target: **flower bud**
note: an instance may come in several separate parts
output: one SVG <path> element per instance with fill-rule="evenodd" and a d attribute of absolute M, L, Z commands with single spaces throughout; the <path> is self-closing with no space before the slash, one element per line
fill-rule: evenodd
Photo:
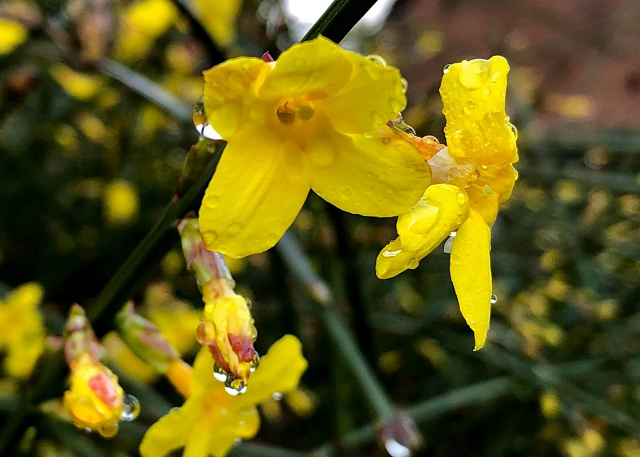
<path fill-rule="evenodd" d="M 81 355 L 88 352 L 94 360 L 101 360 L 103 353 L 103 349 L 96 337 L 82 307 L 76 304 L 71 307 L 64 331 L 64 336 L 65 340 L 64 349 L 65 357 L 68 364 L 72 366 L 75 360 Z"/>

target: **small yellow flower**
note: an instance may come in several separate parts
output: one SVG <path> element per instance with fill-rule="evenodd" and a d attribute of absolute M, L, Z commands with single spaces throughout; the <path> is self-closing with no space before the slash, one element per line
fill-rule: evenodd
<path fill-rule="evenodd" d="M 5 362 L 5 369 L 10 376 L 21 378 L 29 377 L 38 359 L 44 350 L 46 333 L 41 313 L 38 308 L 44 293 L 42 287 L 36 283 L 27 283 L 19 287 L 5 297 L 4 301 L 0 301 L 0 349 L 4 349 L 8 353 Z"/>
<path fill-rule="evenodd" d="M 227 47 L 235 40 L 235 23 L 240 10 L 241 4 L 241 0 L 195 0 L 195 7 L 207 31 L 220 46 Z"/>
<path fill-rule="evenodd" d="M 10 53 L 26 39 L 28 35 L 27 29 L 19 23 L 8 19 L 0 18 L 0 55 L 2 55 Z"/>
<path fill-rule="evenodd" d="M 139 208 L 139 199 L 137 190 L 130 182 L 123 180 L 115 180 L 106 185 L 104 196 L 104 215 L 106 220 L 111 224 L 122 224 L 127 222 L 136 216 Z"/>
<path fill-rule="evenodd" d="M 102 87 L 104 83 L 103 79 L 99 77 L 77 72 L 61 63 L 57 63 L 52 66 L 49 71 L 52 76 L 70 96 L 80 100 L 87 100 L 94 96 Z"/>
<path fill-rule="evenodd" d="M 185 446 L 185 455 L 193 457 L 224 456 L 233 445 L 236 439 L 249 439 L 257 433 L 260 421 L 256 406 L 272 398 L 273 393 L 285 394 L 296 389 L 302 374 L 308 364 L 302 355 L 300 342 L 294 336 L 286 335 L 274 344 L 262 361 L 260 366 L 252 376 L 251 386 L 245 394 L 233 397 L 227 394 L 222 385 L 212 377 L 213 361 L 204 347 L 196 358 L 191 383 L 191 395 L 181 408 L 173 410 L 149 428 L 142 441 L 139 452 L 144 457 L 161 457 L 180 447 Z"/>
<path fill-rule="evenodd" d="M 444 147 L 431 138 L 420 139 L 410 134 L 403 134 L 407 140 L 416 145 L 431 167 L 433 183 L 411 210 L 398 218 L 397 225 L 399 237 L 384 248 L 378 257 L 376 267 L 378 277 L 385 279 L 418 266 L 419 262 L 453 232 L 457 231 L 450 248 L 450 272 L 462 314 L 475 335 L 475 350 L 484 346 L 489 325 L 492 294 L 492 281 L 490 265 L 490 227 L 496 219 L 499 205 L 509 200 L 518 173 L 511 164 L 517 161 L 516 132 L 505 113 L 505 97 L 509 65 L 503 57 L 495 56 L 488 60 L 472 60 L 450 65 L 445 72 L 440 91 L 447 123 L 445 130 L 448 146 Z"/>
<path fill-rule="evenodd" d="M 399 137 L 386 123 L 397 116 L 406 104 L 401 77 L 397 70 L 344 50 L 322 36 L 314 40 L 294 45 L 283 53 L 276 62 L 266 62 L 261 59 L 244 57 L 232 59 L 205 72 L 204 106 L 208 122 L 228 143 L 204 197 L 200 211 L 200 227 L 207 248 L 236 258 L 264 251 L 273 246 L 293 222 L 311 189 L 324 199 L 347 212 L 378 217 L 395 216 L 409 209 L 421 196 L 429 182 L 429 169 L 414 147 Z"/>
<path fill-rule="evenodd" d="M 75 425 L 80 428 L 87 428 L 98 431 L 103 437 L 113 437 L 117 432 L 119 423 L 122 417 L 124 392 L 118 383 L 118 378 L 106 367 L 91 357 L 90 353 L 82 353 L 74 362 L 71 367 L 71 374 L 70 389 L 65 392 L 63 402 L 65 407 L 71 416 Z"/>

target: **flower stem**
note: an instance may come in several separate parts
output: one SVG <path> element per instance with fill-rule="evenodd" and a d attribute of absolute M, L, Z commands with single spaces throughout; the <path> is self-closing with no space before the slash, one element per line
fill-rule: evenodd
<path fill-rule="evenodd" d="M 312 40 L 321 34 L 337 43 L 341 41 L 346 35 L 369 10 L 376 2 L 376 0 L 335 0 L 316 23 L 311 28 L 303 38 L 302 41 Z"/>
<path fill-rule="evenodd" d="M 317 274 L 295 238 L 291 233 L 286 233 L 276 247 L 284 262 L 291 272 L 308 290 L 317 306 L 317 310 L 338 353 L 342 356 L 372 408 L 381 421 L 387 422 L 394 418 L 395 412 L 392 403 L 355 342 L 354 337 L 343 321 L 336 313 L 332 307 L 334 301 L 332 293 L 324 282 Z"/>

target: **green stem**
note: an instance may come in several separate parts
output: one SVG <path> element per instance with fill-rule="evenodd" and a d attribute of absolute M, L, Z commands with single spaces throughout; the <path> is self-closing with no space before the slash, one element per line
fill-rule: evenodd
<path fill-rule="evenodd" d="M 332 308 L 333 302 L 333 297 L 328 287 L 321 278 L 317 275 L 297 241 L 291 233 L 286 233 L 276 247 L 284 262 L 291 272 L 309 291 L 314 300 L 318 312 L 338 353 L 342 356 L 374 412 L 384 422 L 391 420 L 395 415 L 394 407 L 357 345 L 352 334 L 341 319 Z"/>
<path fill-rule="evenodd" d="M 302 41 L 312 40 L 321 34 L 337 43 L 341 41 L 346 35 L 369 10 L 375 4 L 377 0 L 334 0 L 334 1 L 311 29 L 307 33 L 303 38 Z"/>

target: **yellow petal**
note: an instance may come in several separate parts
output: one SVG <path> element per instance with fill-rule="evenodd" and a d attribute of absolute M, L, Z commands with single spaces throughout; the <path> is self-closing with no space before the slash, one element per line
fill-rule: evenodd
<path fill-rule="evenodd" d="M 269 69 L 269 64 L 258 58 L 242 57 L 228 60 L 204 72 L 204 105 L 207 118 L 211 125 L 224 139 L 228 139 L 239 128 L 242 115 L 246 107 L 253 105 L 252 109 L 260 109 L 260 103 L 255 96 L 256 81 L 260 74 Z"/>
<path fill-rule="evenodd" d="M 440 92 L 447 124 L 445 130 L 450 155 L 459 158 L 463 157 L 478 164 L 511 163 L 517 161 L 516 133 L 505 112 L 505 98 L 509 66 L 505 58 L 497 55 L 488 60 L 472 60 L 450 65 L 443 77 Z"/>
<path fill-rule="evenodd" d="M 376 273 L 379 278 L 386 279 L 394 276 L 408 269 L 415 269 L 421 260 L 443 241 L 453 231 L 458 228 L 468 215 L 468 203 L 466 194 L 457 187 L 449 184 L 438 184 L 428 187 L 423 196 L 413 207 L 409 212 L 403 214 L 398 218 L 397 225 L 399 237 L 384 248 L 378 256 L 376 263 Z"/>
<path fill-rule="evenodd" d="M 169 413 L 161 418 L 148 429 L 140 445 L 140 453 L 142 457 L 164 457 L 172 451 L 185 445 L 190 435 L 201 415 L 202 409 L 202 398 L 192 398 L 185 403 L 181 408 L 175 408 L 169 411 Z"/>
<path fill-rule="evenodd" d="M 297 388 L 300 378 L 307 367 L 307 362 L 302 354 L 302 347 L 300 342 L 294 335 L 285 335 L 273 344 L 266 355 L 261 358 L 260 365 L 250 378 L 246 393 L 236 397 L 243 405 L 254 405 L 268 400 L 275 392 L 283 394 Z"/>
<path fill-rule="evenodd" d="M 0 55 L 2 55 L 10 53 L 26 39 L 28 34 L 27 29 L 18 22 L 2 18 L 0 18 Z"/>
<path fill-rule="evenodd" d="M 452 245 L 450 265 L 450 273 L 462 314 L 470 328 L 474 331 L 475 341 L 475 350 L 481 349 L 484 345 L 489 327 L 491 303 L 492 281 L 490 259 L 490 247 L 491 234 L 489 228 L 479 213 L 472 210 L 468 218 L 459 229 Z"/>
<path fill-rule="evenodd" d="M 211 444 L 214 440 L 220 439 L 220 434 L 217 425 L 220 424 L 205 419 L 197 422 L 191 431 L 184 450 L 183 457 L 208 457 Z M 206 415 L 202 417 L 207 417 Z"/>
<path fill-rule="evenodd" d="M 518 173 L 510 163 L 500 165 L 495 165 L 484 168 L 480 167 L 480 175 L 479 179 L 468 186 L 466 190 L 468 195 L 471 207 L 482 215 L 487 225 L 491 226 L 495 221 L 498 211 L 499 205 L 505 202 L 510 198 Z"/>
<path fill-rule="evenodd" d="M 346 212 L 368 216 L 385 217 L 394 216 L 408 210 L 419 199 L 430 180 L 430 171 L 428 166 L 414 147 L 394 134 L 389 127 L 385 126 L 375 135 L 344 135 L 337 132 L 328 130 L 326 135 L 320 137 L 309 147 L 314 169 L 312 188 L 319 196 Z"/>
<path fill-rule="evenodd" d="M 307 158 L 295 144 L 277 135 L 271 130 L 253 124 L 235 134 L 224 151 L 217 170 L 206 191 L 200 211 L 199 222 L 205 244 L 209 250 L 220 252 L 234 258 L 242 257 L 265 251 L 274 245 L 293 222 L 307 197 L 311 182 L 310 167 Z"/>
<path fill-rule="evenodd" d="M 315 100 L 323 99 L 336 93 L 346 85 L 350 78 L 352 71 L 352 65 L 347 52 L 326 38 L 321 36 L 313 40 L 293 45 L 283 53 L 277 60 L 274 68 L 268 72 L 258 90 L 260 98 L 273 100 L 293 97 L 308 96 Z"/>
<path fill-rule="evenodd" d="M 322 103 L 323 107 L 335 128 L 342 133 L 355 134 L 361 134 L 375 131 L 387 122 L 396 118 L 406 105 L 406 98 L 404 93 L 401 75 L 397 69 L 389 66 L 383 66 L 367 58 L 354 53 L 347 53 L 353 65 L 353 72 L 351 78 L 342 90 Z"/>
<path fill-rule="evenodd" d="M 104 85 L 104 80 L 100 77 L 77 72 L 61 63 L 56 63 L 49 69 L 52 76 L 63 88 L 68 94 L 77 99 L 82 100 L 87 100 L 94 96 Z"/>
<path fill-rule="evenodd" d="M 213 376 L 213 372 L 214 364 L 212 356 L 207 347 L 203 346 L 198 353 L 194 362 L 190 388 L 191 392 L 191 397 L 200 397 L 210 391 L 221 388 L 220 383 Z"/>
<path fill-rule="evenodd" d="M 235 443 L 236 439 L 249 439 L 255 436 L 259 430 L 260 420 L 257 408 L 253 407 L 240 412 L 234 416 L 233 420 L 225 420 L 222 427 L 215 433 L 215 439 L 211 440 L 209 447 L 209 453 L 214 456 L 221 457 L 226 455 Z"/>

